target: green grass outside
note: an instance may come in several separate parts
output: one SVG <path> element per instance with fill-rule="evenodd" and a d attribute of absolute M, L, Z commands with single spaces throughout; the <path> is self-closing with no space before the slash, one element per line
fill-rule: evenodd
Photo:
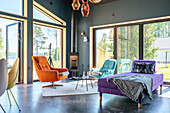
<path fill-rule="evenodd" d="M 157 63 L 157 69 L 158 73 L 163 73 L 164 75 L 164 80 L 170 80 L 170 64 L 161 64 Z"/>

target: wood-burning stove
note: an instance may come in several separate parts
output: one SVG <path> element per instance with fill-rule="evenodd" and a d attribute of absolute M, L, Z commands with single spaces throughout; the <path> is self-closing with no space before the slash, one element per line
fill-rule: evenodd
<path fill-rule="evenodd" d="M 79 65 L 78 61 L 79 57 L 79 53 L 75 52 L 74 53 L 70 53 L 69 56 L 69 70 L 72 71 L 72 77 L 74 77 L 73 73 L 75 73 L 76 76 L 76 72 L 80 71 L 79 70 Z"/>

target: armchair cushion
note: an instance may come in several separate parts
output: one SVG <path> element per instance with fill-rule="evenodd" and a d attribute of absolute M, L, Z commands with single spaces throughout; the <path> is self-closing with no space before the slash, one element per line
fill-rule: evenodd
<path fill-rule="evenodd" d="M 39 77 L 39 80 L 42 82 L 50 82 L 48 81 L 52 82 L 60 79 L 59 76 L 59 75 L 58 71 L 52 70 L 42 70 L 38 73 L 40 73 L 42 77 Z"/>
<path fill-rule="evenodd" d="M 39 65 L 42 71 L 43 70 L 51 70 L 51 69 L 47 63 L 39 63 Z"/>
<path fill-rule="evenodd" d="M 48 62 L 46 58 L 47 57 L 42 57 L 38 59 L 39 65 L 42 71 L 43 70 L 51 70 L 50 65 L 49 67 Z"/>
<path fill-rule="evenodd" d="M 107 59 L 104 63 L 102 67 L 100 69 L 98 68 L 92 68 L 90 72 L 90 76 L 94 77 L 95 78 L 99 78 L 107 76 L 113 75 L 116 67 L 117 61 L 114 59 Z"/>
<path fill-rule="evenodd" d="M 113 61 L 106 60 L 104 64 L 100 70 L 100 72 L 103 72 L 108 70 L 109 68 L 110 70 L 113 69 L 115 66 L 115 62 Z"/>

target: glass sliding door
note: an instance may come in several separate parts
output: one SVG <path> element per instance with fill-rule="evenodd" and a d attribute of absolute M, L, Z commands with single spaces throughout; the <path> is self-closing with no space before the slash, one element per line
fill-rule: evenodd
<path fill-rule="evenodd" d="M 97 68 L 101 68 L 104 63 L 106 59 L 113 59 L 113 49 L 114 45 L 113 47 L 114 43 L 113 45 L 114 41 L 114 28 L 106 28 L 102 29 L 99 29 L 95 30 L 95 46 L 96 44 L 95 51 L 95 57 L 97 57 L 93 59 L 97 59 L 95 61 L 95 67 Z"/>
<path fill-rule="evenodd" d="M 8 71 L 9 72 L 14 63 L 17 58 L 20 58 L 19 77 L 18 75 L 17 82 L 22 82 L 22 77 L 23 79 L 22 74 L 22 30 L 21 32 L 22 25 L 21 27 L 22 23 L 19 21 L 17 21 L 8 19 L 0 18 L 0 59 L 3 58 L 7 59 L 7 63 Z"/>
<path fill-rule="evenodd" d="M 119 73 L 130 72 L 131 70 L 133 60 L 139 60 L 139 54 L 140 56 L 141 54 L 140 59 L 147 60 L 156 60 L 157 62 L 157 72 L 159 73 L 163 73 L 164 75 L 164 80 L 170 82 L 170 21 L 165 21 L 167 22 L 162 22 L 143 24 L 139 24 L 120 27 L 122 26 L 118 26 L 107 28 L 99 28 L 94 30 L 93 53 L 94 51 L 93 58 L 93 66 L 97 68 L 100 68 L 103 64 L 105 60 L 105 59 L 112 58 L 117 58 L 117 73 Z M 141 25 L 142 26 L 140 30 L 142 31 L 140 35 L 139 32 L 139 26 Z M 141 41 L 144 40 L 142 41 L 144 42 L 139 42 L 139 36 L 141 37 Z M 114 56 L 113 53 L 116 55 L 118 56 Z M 139 48 L 140 50 L 140 55 L 139 52 Z M 140 43 L 140 48 L 139 46 Z"/>
<path fill-rule="evenodd" d="M 57 68 L 60 67 L 62 67 L 62 50 L 61 52 L 62 48 L 62 30 L 60 29 L 52 28 L 38 25 L 34 25 L 33 28 L 33 55 L 36 56 L 44 56 L 48 59 L 50 57 L 50 53 L 51 55 L 53 65 L 50 66 Z M 35 69 L 33 69 L 33 80 L 37 80 L 38 78 L 36 74 Z M 51 50 L 50 48 L 51 46 Z"/>
<path fill-rule="evenodd" d="M 7 32 L 6 39 L 6 55 L 8 66 L 8 68 L 11 68 L 15 61 L 19 56 L 19 50 L 18 52 L 19 48 L 19 41 L 18 37 L 19 25 L 18 23 L 12 23 L 14 24 L 10 24 L 6 26 L 6 34 Z"/>
<path fill-rule="evenodd" d="M 19 58 L 20 60 L 19 74 L 18 79 L 17 81 L 20 82 L 22 82 L 22 39 L 21 32 L 22 32 L 20 28 L 21 28 L 21 24 L 20 22 L 16 22 L 11 24 L 6 25 L 6 55 L 8 70 L 9 71 L 13 65 L 16 59 Z"/>
<path fill-rule="evenodd" d="M 145 24 L 144 27 L 144 59 L 147 60 L 156 60 L 157 62 L 157 69 L 158 73 L 163 73 L 164 75 L 164 80 L 170 80 L 170 21 L 166 21 L 168 22 L 153 23 L 149 24 Z"/>
<path fill-rule="evenodd" d="M 118 32 L 118 52 L 117 50 L 118 54 L 118 70 L 117 68 L 118 73 L 129 72 L 131 71 L 131 65 L 134 59 L 135 60 L 139 59 L 139 26 L 137 25 L 132 25 L 134 26 L 119 27 L 117 28 Z"/>

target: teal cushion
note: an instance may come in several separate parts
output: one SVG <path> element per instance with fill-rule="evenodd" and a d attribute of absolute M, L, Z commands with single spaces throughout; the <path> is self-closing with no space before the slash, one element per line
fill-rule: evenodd
<path fill-rule="evenodd" d="M 110 60 L 106 60 L 104 64 L 100 70 L 98 71 L 100 72 L 104 72 L 109 70 L 113 70 L 114 68 L 115 62 Z"/>

